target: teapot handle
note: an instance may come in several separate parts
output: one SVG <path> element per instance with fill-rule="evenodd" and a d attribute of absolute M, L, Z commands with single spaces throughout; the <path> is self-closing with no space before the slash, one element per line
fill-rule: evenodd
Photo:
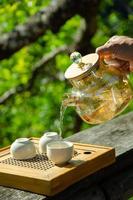
<path fill-rule="evenodd" d="M 126 72 L 123 68 L 118 59 L 115 59 L 113 55 L 108 55 L 104 56 L 100 56 L 99 60 L 100 66 L 103 70 L 106 69 L 107 69 L 107 71 L 112 73 L 118 76 L 126 76 Z"/>
<path fill-rule="evenodd" d="M 120 67 L 120 63 L 116 60 L 118 59 L 114 59 L 116 58 L 112 55 L 105 55 L 103 56 L 104 55 L 100 56 L 100 64 L 102 65 L 116 67 Z"/>
<path fill-rule="evenodd" d="M 121 73 L 125 73 L 125 74 L 129 73 L 130 70 L 128 61 L 120 60 L 122 59 L 117 59 L 117 58 L 113 56 L 113 53 L 112 55 L 100 56 L 100 65 L 102 65 L 109 66 L 109 67 L 117 69 L 117 71 L 119 71 Z"/>

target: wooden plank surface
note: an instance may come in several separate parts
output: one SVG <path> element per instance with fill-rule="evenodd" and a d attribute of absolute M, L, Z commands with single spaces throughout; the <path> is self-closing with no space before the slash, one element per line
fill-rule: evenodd
<path fill-rule="evenodd" d="M 81 199 L 88 200 L 88 199 L 95 200 L 103 200 L 108 199 L 105 197 L 110 197 L 109 200 L 127 199 L 128 195 L 133 195 L 133 190 L 132 192 L 133 184 L 133 151 L 133 112 L 124 115 L 119 117 L 106 123 L 81 132 L 74 135 L 67 139 L 76 142 L 88 143 L 109 146 L 115 147 L 116 149 L 117 159 L 116 163 L 109 167 L 105 168 L 83 180 L 75 184 L 63 192 L 51 199 L 64 200 L 72 199 L 75 200 L 83 200 Z M 4 187 L 0 187 L 0 200 L 9 200 L 7 199 L 16 200 L 30 200 L 35 199 L 37 200 L 50 199 L 41 195 L 33 194 L 26 192 L 13 189 L 9 189 Z"/>
<path fill-rule="evenodd" d="M 69 139 L 71 141 L 85 143 L 95 144 L 99 145 L 110 146 L 115 147 L 116 153 L 117 157 L 118 156 L 124 153 L 133 148 L 133 112 L 131 112 L 127 114 L 119 117 L 100 125 L 92 127 L 91 129 L 87 129 L 71 136 Z"/>

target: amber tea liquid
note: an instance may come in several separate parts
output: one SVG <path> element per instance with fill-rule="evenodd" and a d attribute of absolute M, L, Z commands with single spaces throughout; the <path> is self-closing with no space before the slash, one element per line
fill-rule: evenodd
<path fill-rule="evenodd" d="M 88 101 L 88 106 L 85 107 L 83 112 L 80 112 L 78 108 L 78 112 L 81 118 L 86 122 L 90 124 L 99 124 L 103 122 L 111 119 L 116 116 L 123 110 L 128 106 L 128 102 L 132 99 L 131 90 L 125 81 L 125 84 L 122 84 L 120 89 L 114 86 L 115 87 L 110 88 L 103 93 L 101 97 L 101 99 L 99 95 L 100 106 L 95 110 L 90 112 L 92 113 L 90 115 L 89 112 L 89 103 Z M 81 109 L 82 111 L 82 108 Z"/>

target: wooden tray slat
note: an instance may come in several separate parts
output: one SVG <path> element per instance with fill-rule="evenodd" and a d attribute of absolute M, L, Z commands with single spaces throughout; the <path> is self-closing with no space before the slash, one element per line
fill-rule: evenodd
<path fill-rule="evenodd" d="M 60 167 L 55 165 L 51 161 L 47 160 L 46 155 L 39 155 L 34 159 L 29 160 L 25 161 L 15 161 L 11 156 L 9 151 L 10 147 L 1 149 L 0 152 L 0 185 L 7 186 L 20 189 L 29 191 L 50 196 L 52 196 L 61 191 L 65 189 L 69 186 L 87 176 L 111 164 L 115 161 L 115 152 L 114 148 L 101 146 L 78 143 L 74 143 L 74 146 L 76 153 L 72 160 L 64 166 Z M 35 144 L 38 149 L 38 138 L 32 138 L 32 140 Z M 90 151 L 90 154 L 85 153 Z"/>

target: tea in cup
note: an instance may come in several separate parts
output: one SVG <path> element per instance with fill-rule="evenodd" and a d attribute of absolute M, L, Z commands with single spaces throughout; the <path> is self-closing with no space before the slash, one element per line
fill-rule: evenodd
<path fill-rule="evenodd" d="M 57 165 L 61 165 L 64 164 L 70 160 L 73 156 L 74 152 L 74 148 L 73 143 L 66 141 L 54 141 L 47 144 L 47 154 L 48 158 L 52 161 Z"/>

